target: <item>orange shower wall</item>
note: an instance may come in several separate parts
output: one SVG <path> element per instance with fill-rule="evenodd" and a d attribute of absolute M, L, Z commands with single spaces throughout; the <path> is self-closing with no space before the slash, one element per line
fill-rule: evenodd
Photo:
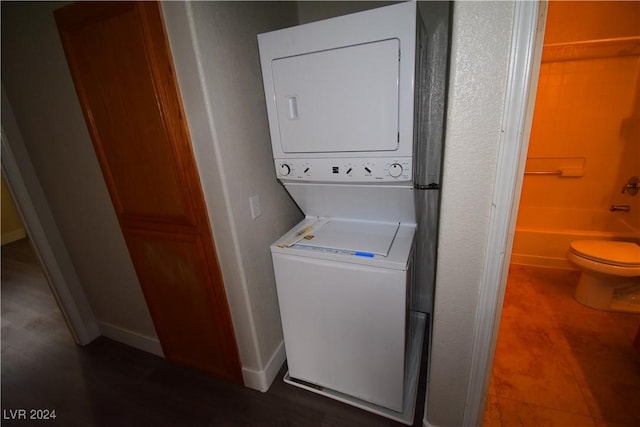
<path fill-rule="evenodd" d="M 582 2 L 570 1 L 550 1 L 545 30 L 545 44 L 565 43 L 570 42 L 635 36 L 640 34 L 640 1 L 586 1 Z"/>
<path fill-rule="evenodd" d="M 531 158 L 552 158 L 545 161 L 551 170 L 562 167 L 563 158 L 584 159 L 583 177 L 525 176 L 520 206 L 607 210 L 613 203 L 632 205 L 634 213 L 627 218 L 640 227 L 640 195 L 633 197 L 620 194 L 622 186 L 631 175 L 640 175 L 640 24 L 640 2 L 550 2 L 549 6 L 545 39 L 545 52 L 553 62 L 542 62 L 528 157 L 527 171 L 538 165 Z M 623 42 L 613 45 L 601 40 L 627 38 Z M 632 49 L 635 54 L 628 56 L 620 55 L 625 50 Z M 557 44 L 564 44 L 559 55 Z"/>

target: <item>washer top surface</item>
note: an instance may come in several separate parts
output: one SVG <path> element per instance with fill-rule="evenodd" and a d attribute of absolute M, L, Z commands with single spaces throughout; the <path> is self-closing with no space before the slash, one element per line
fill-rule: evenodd
<path fill-rule="evenodd" d="M 333 249 L 341 251 L 358 253 L 358 256 L 388 255 L 390 248 L 399 228 L 399 223 L 393 223 L 347 220 L 329 219 L 314 231 L 306 234 L 302 239 L 297 242 L 297 246 L 303 246 L 322 249 Z"/>
<path fill-rule="evenodd" d="M 307 217 L 271 246 L 271 252 L 292 255 L 319 258 L 336 261 L 405 270 L 407 267 L 412 248 L 415 231 L 415 224 L 403 224 L 387 222 L 360 221 L 346 219 Z"/>

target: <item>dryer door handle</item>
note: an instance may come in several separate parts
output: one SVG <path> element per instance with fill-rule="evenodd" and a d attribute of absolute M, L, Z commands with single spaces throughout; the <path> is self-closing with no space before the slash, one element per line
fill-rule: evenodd
<path fill-rule="evenodd" d="M 287 99 L 288 110 L 289 116 L 289 120 L 295 120 L 299 119 L 298 101 L 298 97 L 296 96 L 288 96 Z"/>

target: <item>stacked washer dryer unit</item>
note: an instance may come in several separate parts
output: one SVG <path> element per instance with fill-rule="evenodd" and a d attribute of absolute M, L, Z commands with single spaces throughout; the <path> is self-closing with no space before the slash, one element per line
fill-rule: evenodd
<path fill-rule="evenodd" d="M 419 65 L 427 59 L 419 41 L 424 34 L 416 3 L 409 2 L 258 35 L 258 39 L 276 174 L 306 216 L 304 220 L 271 246 L 288 366 L 287 382 L 408 424 L 412 424 L 426 315 L 410 309 L 417 304 L 411 299 L 424 300 L 426 283 L 414 282 L 415 249 L 434 246 L 415 239 L 421 209 L 414 170 L 425 169 L 415 160 L 428 150 L 416 141 L 422 133 L 420 118 L 426 97 L 419 89 L 422 74 Z"/>

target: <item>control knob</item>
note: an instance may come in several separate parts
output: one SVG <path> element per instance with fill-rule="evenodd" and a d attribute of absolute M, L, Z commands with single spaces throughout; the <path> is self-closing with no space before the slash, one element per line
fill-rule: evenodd
<path fill-rule="evenodd" d="M 401 176 L 403 172 L 403 168 L 401 164 L 397 163 L 392 163 L 389 167 L 389 175 L 394 178 Z"/>
<path fill-rule="evenodd" d="M 288 176 L 291 172 L 291 168 L 288 164 L 284 163 L 283 162 L 280 166 L 280 170 L 279 171 L 281 176 Z"/>

